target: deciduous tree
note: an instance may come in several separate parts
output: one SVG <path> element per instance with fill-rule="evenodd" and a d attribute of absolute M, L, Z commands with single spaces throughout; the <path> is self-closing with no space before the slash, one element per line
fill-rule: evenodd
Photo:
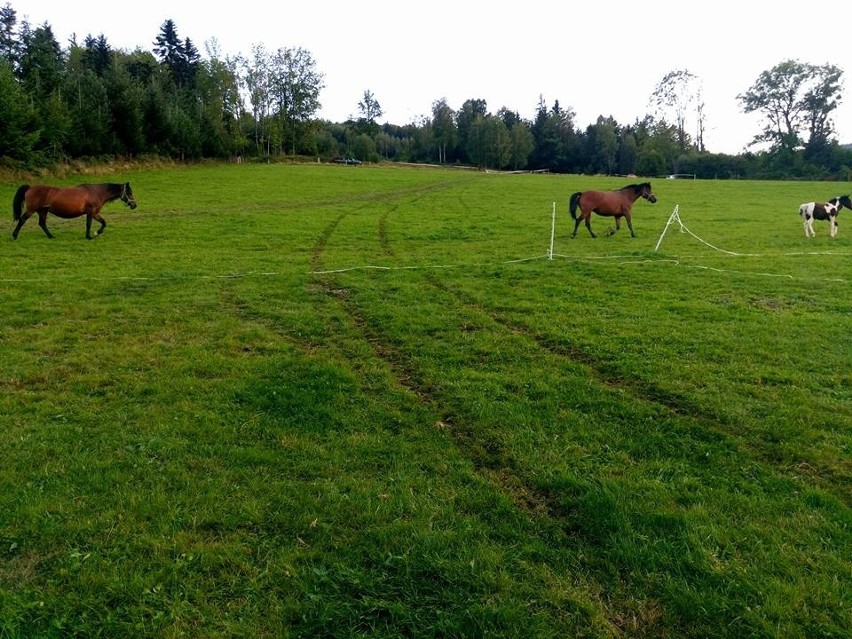
<path fill-rule="evenodd" d="M 817 66 L 793 60 L 785 60 L 769 70 L 762 72 L 752 86 L 738 98 L 745 113 L 761 112 L 766 121 L 763 131 L 754 138 L 752 144 L 769 143 L 773 149 L 791 152 L 802 146 L 824 145 L 829 141 L 833 132 L 830 116 L 840 103 L 842 70 L 832 65 Z"/>
<path fill-rule="evenodd" d="M 358 104 L 358 109 L 362 120 L 368 125 L 375 125 L 378 118 L 382 117 L 383 111 L 380 104 L 373 93 L 369 90 L 365 90 L 362 100 Z"/>
<path fill-rule="evenodd" d="M 694 107 L 694 114 L 697 134 L 696 147 L 703 152 L 704 112 L 700 82 L 696 76 L 686 69 L 669 71 L 659 82 L 651 96 L 651 103 L 658 115 L 664 120 L 670 120 L 672 115 L 677 132 L 678 144 L 681 151 L 686 151 L 691 145 L 691 140 L 686 128 Z"/>
<path fill-rule="evenodd" d="M 457 142 L 457 132 L 454 112 L 448 104 L 446 98 L 442 98 L 432 103 L 432 126 L 437 148 L 439 164 L 448 162 L 448 151 L 453 150 Z"/>
<path fill-rule="evenodd" d="M 323 76 L 316 68 L 316 64 L 310 52 L 302 48 L 280 48 L 270 59 L 270 93 L 276 116 L 282 124 L 281 131 L 289 133 L 292 152 L 296 153 L 299 128 L 309 122 L 321 106 L 319 99 L 320 90 L 324 87 Z"/>

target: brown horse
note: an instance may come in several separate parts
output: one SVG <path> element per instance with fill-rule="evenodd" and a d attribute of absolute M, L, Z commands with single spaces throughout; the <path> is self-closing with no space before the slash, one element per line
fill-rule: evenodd
<path fill-rule="evenodd" d="M 615 191 L 592 191 L 577 192 L 571 195 L 570 202 L 570 213 L 575 222 L 574 230 L 571 237 L 575 238 L 580 224 L 583 220 L 592 237 L 597 237 L 591 227 L 590 222 L 591 212 L 604 216 L 614 216 L 616 226 L 612 234 L 620 229 L 620 221 L 623 216 L 626 220 L 632 236 L 636 236 L 632 225 L 631 216 L 632 205 L 640 196 L 652 203 L 656 203 L 656 197 L 652 191 L 650 182 L 632 184 Z M 580 211 L 579 217 L 577 213 L 578 207 Z"/>
<path fill-rule="evenodd" d="M 122 184 L 113 183 L 87 184 L 67 188 L 42 185 L 21 185 L 13 198 L 13 219 L 18 222 L 11 236 L 16 240 L 23 225 L 34 213 L 38 213 L 40 226 L 49 239 L 54 237 L 47 228 L 47 214 L 51 213 L 62 218 L 75 218 L 86 214 L 86 239 L 93 239 L 91 232 L 92 219 L 98 220 L 101 225 L 96 234 L 100 236 L 107 224 L 100 212 L 104 204 L 119 199 L 132 209 L 137 207 L 129 182 Z"/>

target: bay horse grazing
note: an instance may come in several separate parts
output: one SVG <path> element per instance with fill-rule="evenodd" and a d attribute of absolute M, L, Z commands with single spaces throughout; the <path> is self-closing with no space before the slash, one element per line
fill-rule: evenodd
<path fill-rule="evenodd" d="M 813 228 L 813 224 L 814 220 L 828 220 L 830 223 L 830 236 L 835 238 L 838 228 L 837 218 L 842 208 L 852 209 L 852 202 L 849 195 L 844 195 L 833 198 L 825 203 L 811 202 L 800 205 L 799 210 L 799 214 L 803 220 L 805 237 L 815 237 L 815 232 Z"/>
<path fill-rule="evenodd" d="M 13 198 L 13 219 L 18 222 L 11 236 L 16 240 L 22 227 L 34 213 L 38 213 L 40 226 L 49 239 L 54 237 L 48 229 L 46 223 L 48 212 L 62 218 L 75 218 L 86 214 L 86 239 L 93 239 L 91 228 L 93 218 L 102 224 L 95 235 L 100 235 L 106 226 L 106 222 L 100 213 L 104 204 L 119 199 L 133 210 L 137 207 L 130 183 L 121 183 L 82 184 L 74 187 L 55 187 L 44 185 L 21 185 Z"/>
<path fill-rule="evenodd" d="M 633 204 L 640 196 L 652 203 L 658 201 L 653 193 L 650 182 L 636 184 L 632 184 L 613 191 L 589 191 L 577 192 L 571 195 L 569 208 L 571 216 L 575 221 L 575 226 L 571 237 L 575 238 L 580 224 L 584 222 L 592 237 L 597 237 L 591 228 L 590 219 L 592 212 L 596 213 L 602 216 L 614 216 L 616 227 L 612 234 L 620 229 L 620 219 L 624 217 L 631 232 L 631 236 L 636 237 L 631 220 L 631 212 Z"/>

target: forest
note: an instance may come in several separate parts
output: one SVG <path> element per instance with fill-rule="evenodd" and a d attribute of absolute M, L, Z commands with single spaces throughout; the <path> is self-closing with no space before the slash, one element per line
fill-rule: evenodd
<path fill-rule="evenodd" d="M 587 174 L 659 176 L 678 175 L 714 179 L 811 179 L 848 181 L 852 175 L 852 148 L 838 144 L 830 116 L 842 98 L 842 70 L 831 64 L 817 66 L 786 59 L 762 74 L 740 98 L 742 111 L 763 114 L 767 126 L 753 137 L 763 150 L 733 155 L 712 153 L 703 144 L 703 105 L 695 89 L 697 79 L 687 70 L 674 70 L 663 78 L 650 100 L 657 108 L 627 124 L 602 116 L 588 126 L 578 122 L 571 106 L 540 101 L 531 121 L 505 106 L 493 112 L 484 100 L 471 98 L 458 107 L 436 98 L 429 115 L 407 124 L 379 123 L 383 110 L 373 90 L 365 90 L 354 117 L 342 123 L 318 119 L 325 79 L 308 49 L 283 47 L 271 52 L 256 44 L 248 55 L 225 55 L 209 42 L 203 56 L 190 38 L 182 38 L 173 20 L 165 19 L 149 51 L 114 48 L 103 33 L 59 44 L 48 22 L 36 26 L 20 20 L 9 2 L 0 12 L 0 167 L 19 171 L 75 160 L 166 158 L 186 162 L 202 160 L 332 160 L 343 155 L 365 162 L 399 162 L 470 166 L 483 169 Z M 686 119 L 697 121 L 697 133 L 686 132 Z"/>

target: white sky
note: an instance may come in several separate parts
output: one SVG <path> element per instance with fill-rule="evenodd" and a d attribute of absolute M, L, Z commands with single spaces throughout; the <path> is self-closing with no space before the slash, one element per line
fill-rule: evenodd
<path fill-rule="evenodd" d="M 813 0 L 787 11 L 779 1 L 718 0 L 714 3 L 663 0 L 574 2 L 560 1 L 473 3 L 462 0 L 407 3 L 402 0 L 304 0 L 293 2 L 244 0 L 235 3 L 91 0 L 0 0 L 15 9 L 19 24 L 26 19 L 34 28 L 48 22 L 63 49 L 73 33 L 81 43 L 86 35 L 104 35 L 112 48 L 151 50 L 164 20 L 173 19 L 180 39 L 189 38 L 206 58 L 205 42 L 217 40 L 222 55 L 251 54 L 253 44 L 262 44 L 268 52 L 300 47 L 310 51 L 324 80 L 320 117 L 339 122 L 358 114 L 358 103 L 369 89 L 385 112 L 379 121 L 403 125 L 431 112 L 433 102 L 444 97 L 455 111 L 468 99 L 483 99 L 493 114 L 503 106 L 532 120 L 541 96 L 549 109 L 557 99 L 562 107 L 573 109 L 581 131 L 601 115 L 614 117 L 619 124 L 631 124 L 649 112 L 649 97 L 667 72 L 687 69 L 702 82 L 705 111 L 705 144 L 710 152 L 739 153 L 763 127 L 759 116 L 743 114 L 736 96 L 750 89 L 761 73 L 788 59 L 817 65 L 832 64 L 844 70 L 844 100 L 832 116 L 840 143 L 852 143 L 852 54 L 841 33 L 845 1 Z"/>

